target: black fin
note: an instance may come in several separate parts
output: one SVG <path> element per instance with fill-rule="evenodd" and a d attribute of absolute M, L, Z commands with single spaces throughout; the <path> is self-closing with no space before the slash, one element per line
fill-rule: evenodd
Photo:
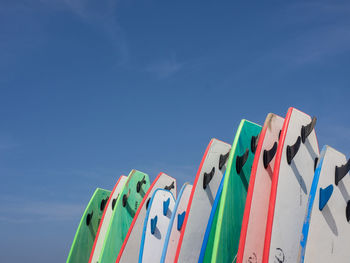
<path fill-rule="evenodd" d="M 204 173 L 203 180 L 203 189 L 206 189 L 207 186 L 213 177 L 215 173 L 215 167 L 213 167 L 211 171 L 209 172 L 211 173 Z"/>
<path fill-rule="evenodd" d="M 350 159 L 349 159 L 346 164 L 345 164 L 341 166 L 340 167 L 336 166 L 335 171 L 335 184 L 338 185 L 338 184 L 345 176 L 349 171 L 350 169 Z"/>
<path fill-rule="evenodd" d="M 101 200 L 100 206 L 100 210 L 103 211 L 108 200 L 108 198 Z"/>
<path fill-rule="evenodd" d="M 237 156 L 236 159 L 236 170 L 239 175 L 248 158 L 249 153 L 249 149 L 246 149 L 245 153 L 241 156 Z"/>
<path fill-rule="evenodd" d="M 129 188 L 128 194 L 124 194 L 123 197 L 123 201 L 122 199 L 123 205 L 123 207 L 125 207 L 127 203 L 128 198 L 130 194 L 130 190 Z"/>
<path fill-rule="evenodd" d="M 350 219 L 350 201 L 347 202 L 346 211 L 346 218 L 349 223 Z"/>
<path fill-rule="evenodd" d="M 90 214 L 89 212 L 86 218 L 86 224 L 88 227 L 90 223 L 93 216 L 93 210 Z"/>
<path fill-rule="evenodd" d="M 291 162 L 297 153 L 300 147 L 301 143 L 301 138 L 299 135 L 295 143 L 296 144 L 289 146 L 288 144 L 286 151 L 287 149 L 287 162 L 290 166 Z"/>
<path fill-rule="evenodd" d="M 270 150 L 264 150 L 263 154 L 263 158 L 264 168 L 266 169 L 271 161 L 274 157 L 276 153 L 277 149 L 277 142 L 275 142 L 273 146 Z"/>
<path fill-rule="evenodd" d="M 314 128 L 316 124 L 317 118 L 315 117 L 313 117 L 311 122 L 307 125 L 305 126 L 303 125 L 301 129 L 301 138 L 303 143 L 305 143 L 305 142 L 307 138 L 310 134 Z"/>
<path fill-rule="evenodd" d="M 219 170 L 223 169 L 222 168 L 225 164 L 229 156 L 230 152 L 230 151 L 228 152 L 224 155 L 221 154 L 219 160 Z"/>
<path fill-rule="evenodd" d="M 318 161 L 319 158 L 317 156 L 314 161 L 314 172 L 316 170 Z"/>
<path fill-rule="evenodd" d="M 259 136 L 259 134 L 256 136 L 252 136 L 251 141 L 251 149 L 252 153 L 256 153 L 255 152 L 257 148 Z"/>
<path fill-rule="evenodd" d="M 137 193 L 139 193 L 143 184 L 146 184 L 145 176 L 143 176 L 143 178 L 139 181 L 137 183 L 137 188 L 136 186 Z"/>
<path fill-rule="evenodd" d="M 174 180 L 169 186 L 165 186 L 164 189 L 169 191 L 174 188 Z"/>

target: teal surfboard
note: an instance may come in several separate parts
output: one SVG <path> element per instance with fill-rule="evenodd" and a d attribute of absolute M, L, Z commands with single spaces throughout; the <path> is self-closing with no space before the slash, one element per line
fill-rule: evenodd
<path fill-rule="evenodd" d="M 73 241 L 66 263 L 77 263 L 88 262 L 90 254 L 98 228 L 99 224 L 101 218 L 106 204 L 108 200 L 109 196 L 111 192 L 103 189 L 97 188 L 94 193 L 87 206 L 81 219 Z"/>
<path fill-rule="evenodd" d="M 127 180 L 119 197 L 116 202 L 113 213 L 101 253 L 98 263 L 114 263 L 116 260 L 119 252 L 134 216 L 138 208 L 150 185 L 150 183 L 148 175 L 136 170 L 132 170 L 129 175 Z"/>
<path fill-rule="evenodd" d="M 204 262 L 233 262 L 236 256 L 239 244 L 240 232 L 244 210 L 252 164 L 254 159 L 255 146 L 254 141 L 257 141 L 257 137 L 261 130 L 261 126 L 243 119 L 240 123 L 232 146 L 225 174 L 222 193 L 220 200 L 213 222 L 211 230 L 204 257 Z"/>

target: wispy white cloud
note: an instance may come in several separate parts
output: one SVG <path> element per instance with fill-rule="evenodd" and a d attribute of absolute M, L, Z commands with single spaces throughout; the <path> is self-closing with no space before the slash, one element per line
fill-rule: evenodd
<path fill-rule="evenodd" d="M 181 70 L 184 67 L 185 63 L 181 62 L 178 61 L 175 55 L 170 56 L 170 57 L 158 60 L 152 62 L 146 66 L 145 70 L 150 73 L 161 79 L 169 77 L 175 74 Z"/>

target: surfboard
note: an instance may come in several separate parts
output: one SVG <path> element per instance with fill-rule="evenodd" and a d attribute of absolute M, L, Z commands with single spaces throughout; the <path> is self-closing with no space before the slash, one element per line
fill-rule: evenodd
<path fill-rule="evenodd" d="M 107 201 L 109 197 L 111 192 L 103 189 L 97 188 L 95 191 L 86 208 L 81 219 L 73 241 L 66 263 L 73 263 L 88 262 L 90 254 L 94 241 L 99 224 L 101 218 Z"/>
<path fill-rule="evenodd" d="M 270 113 L 267 116 L 260 134 L 258 140 L 251 172 L 245 207 L 244 211 L 238 250 L 237 257 L 237 263 L 248 262 L 262 262 L 265 234 L 271 186 L 271 183 L 276 152 L 279 139 L 279 135 L 285 119 L 274 114 Z"/>
<path fill-rule="evenodd" d="M 319 156 L 319 151 L 318 144 L 314 127 L 316 123 L 316 119 L 294 108 L 289 108 L 283 125 L 279 142 L 276 154 L 271 186 L 269 206 L 264 246 L 263 259 L 263 263 L 278 261 L 279 262 L 297 262 L 300 238 L 307 204 L 307 198 L 309 194 L 314 173 L 315 162 Z"/>
<path fill-rule="evenodd" d="M 208 222 L 203 241 L 201 249 L 199 258 L 198 263 L 202 263 L 204 260 L 205 252 L 208 245 L 210 233 L 212 229 L 213 225 L 215 227 L 216 225 L 217 215 L 216 211 L 221 197 L 223 186 L 224 179 L 225 177 L 225 173 L 224 173 L 219 186 L 216 197 L 214 201 Z M 211 247 L 214 245 L 211 243 L 210 242 L 209 247 Z"/>
<path fill-rule="evenodd" d="M 299 262 L 316 262 L 320 263 L 339 262 L 348 262 L 350 258 L 350 252 L 349 248 L 350 240 L 350 195 L 350 179 L 349 175 L 350 163 L 350 158 L 347 162 L 345 155 L 329 146 L 324 146 L 322 150 L 321 154 L 312 184 L 309 197 L 309 201 L 303 228 L 300 246 Z"/>
<path fill-rule="evenodd" d="M 231 263 L 235 258 L 237 253 L 241 226 L 250 176 L 252 165 L 254 159 L 255 145 L 251 142 L 256 140 L 261 130 L 261 126 L 243 119 L 240 123 L 234 139 L 227 165 L 222 192 L 220 200 L 219 206 L 216 212 L 215 227 L 212 227 L 204 257 L 204 262 L 227 262 Z"/>
<path fill-rule="evenodd" d="M 170 219 L 174 211 L 175 200 L 171 192 L 167 190 L 163 189 L 157 189 L 154 193 L 150 201 L 146 216 L 144 223 L 139 255 L 139 263 L 143 262 L 148 263 L 159 262 L 161 258 L 162 253 L 162 249 L 164 244 L 167 231 L 170 221 Z"/>
<path fill-rule="evenodd" d="M 192 185 L 185 183 L 182 187 L 179 194 L 175 204 L 174 211 L 170 220 L 169 226 L 167 232 L 160 262 L 162 263 L 167 262 L 165 263 L 170 263 L 174 262 L 175 255 L 177 246 L 180 236 L 182 226 L 188 203 L 192 188 Z"/>
<path fill-rule="evenodd" d="M 164 188 L 170 191 L 176 199 L 177 188 L 176 179 L 173 178 L 164 173 L 160 173 L 157 177 L 153 182 L 143 199 L 139 207 L 131 224 L 122 246 L 120 250 L 117 258 L 116 263 L 121 262 L 125 263 L 132 262 L 137 262 L 139 258 L 139 253 L 141 241 L 144 222 L 146 215 L 147 209 L 149 206 L 150 200 L 154 192 L 159 188 Z"/>
<path fill-rule="evenodd" d="M 147 174 L 141 172 L 136 170 L 132 170 L 129 175 L 127 180 L 122 190 L 119 198 L 117 199 L 107 232 L 103 246 L 98 262 L 115 262 L 120 249 L 123 243 L 125 237 L 132 222 L 134 216 L 138 208 L 150 185 L 149 178 Z"/>
<path fill-rule="evenodd" d="M 200 165 L 194 182 L 181 231 L 180 237 L 177 248 L 174 262 L 196 262 L 198 261 L 202 244 L 210 214 L 224 171 L 225 173 L 227 160 L 231 149 L 230 145 L 216 139 L 212 139 L 209 144 L 206 150 Z"/>
<path fill-rule="evenodd" d="M 106 207 L 104 210 L 97 232 L 90 256 L 89 263 L 94 262 L 98 262 L 98 258 L 101 252 L 103 244 L 108 228 L 111 219 L 115 204 L 124 185 L 127 180 L 126 176 L 122 175 L 118 180 L 114 187 L 106 204 L 100 204 Z"/>

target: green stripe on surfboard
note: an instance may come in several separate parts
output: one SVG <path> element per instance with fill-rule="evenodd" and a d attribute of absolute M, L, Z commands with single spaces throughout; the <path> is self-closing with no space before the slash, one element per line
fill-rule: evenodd
<path fill-rule="evenodd" d="M 87 206 L 81 219 L 77 230 L 66 262 L 69 263 L 73 263 L 88 262 L 90 254 L 98 228 L 99 223 L 103 213 L 103 210 L 101 210 L 101 201 L 109 198 L 111 192 L 103 189 L 97 188 L 94 193 Z M 92 216 L 88 226 L 87 224 L 87 218 L 90 213 L 90 217 L 92 212 Z"/>
<path fill-rule="evenodd" d="M 129 175 L 128 179 L 123 188 L 116 202 L 107 233 L 101 253 L 99 260 L 100 263 L 104 263 L 115 262 L 117 258 L 120 249 L 131 224 L 138 207 L 150 186 L 150 183 L 148 175 L 136 170 L 132 170 Z M 137 182 L 144 180 L 145 181 L 141 188 L 140 192 L 137 192 Z M 128 198 L 125 207 L 123 205 L 123 195 L 128 196 Z"/>
<path fill-rule="evenodd" d="M 244 210 L 252 164 L 254 159 L 254 155 L 251 150 L 251 140 L 252 136 L 257 136 L 261 130 L 261 126 L 253 123 L 246 120 L 242 120 L 238 128 L 231 150 L 224 180 L 223 190 L 218 208 L 215 215 L 213 225 L 209 237 L 208 243 L 205 254 L 204 262 L 233 262 L 237 253 Z M 246 149 L 249 149 L 249 153 L 248 158 L 240 174 L 237 173 L 236 168 L 236 160 L 237 156 L 241 156 L 245 153 Z"/>

